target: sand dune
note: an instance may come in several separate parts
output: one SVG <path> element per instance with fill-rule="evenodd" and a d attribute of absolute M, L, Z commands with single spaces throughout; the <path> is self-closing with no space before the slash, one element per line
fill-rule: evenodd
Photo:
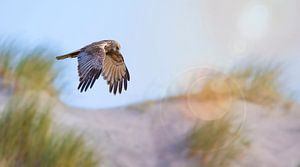
<path fill-rule="evenodd" d="M 186 159 L 187 150 L 185 146 L 185 139 L 197 119 L 190 116 L 191 112 L 187 107 L 187 103 L 183 99 L 179 100 L 168 100 L 134 105 L 126 107 L 103 110 L 87 110 L 68 107 L 58 103 L 55 108 L 54 112 L 54 116 L 57 127 L 70 128 L 84 134 L 90 146 L 99 151 L 103 159 L 103 165 L 109 167 L 187 167 L 195 162 Z M 296 105 L 288 112 L 279 107 L 275 109 L 265 107 L 242 101 L 238 101 L 235 105 L 236 112 L 239 112 L 238 120 L 246 132 L 251 142 L 251 145 L 234 165 L 238 167 L 251 167 L 256 166 L 265 167 L 296 167 L 300 162 L 300 114 L 299 110 L 300 106 Z M 2 93 L 0 96 L 0 108 L 5 103 L 7 95 Z M 239 109 L 243 107 L 242 111 Z"/>
<path fill-rule="evenodd" d="M 190 111 L 186 110 L 186 103 L 182 100 L 173 100 L 162 102 L 155 102 L 147 106 L 133 106 L 125 108 L 118 108 L 107 110 L 83 110 L 65 107 L 61 106 L 57 106 L 56 113 L 57 122 L 65 126 L 84 131 L 91 144 L 102 152 L 106 166 L 121 167 L 186 167 L 190 162 L 186 158 L 185 138 L 192 128 L 195 121 L 188 116 Z M 300 113 L 297 106 L 288 112 L 280 108 L 274 109 L 240 101 L 236 104 L 238 109 L 242 106 L 246 106 L 244 111 L 240 115 L 240 122 L 246 130 L 252 145 L 241 158 L 240 162 L 236 162 L 235 166 L 248 167 L 257 166 L 278 167 L 297 166 L 300 162 Z"/>

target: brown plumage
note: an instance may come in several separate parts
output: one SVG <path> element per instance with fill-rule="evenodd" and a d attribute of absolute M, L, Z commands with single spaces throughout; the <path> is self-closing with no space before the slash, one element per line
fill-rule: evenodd
<path fill-rule="evenodd" d="M 87 91 L 88 88 L 92 88 L 96 80 L 102 75 L 105 80 L 107 80 L 107 84 L 109 85 L 109 92 L 113 92 L 115 95 L 117 92 L 121 93 L 124 85 L 124 90 L 127 90 L 127 83 L 130 79 L 130 75 L 124 61 L 124 59 L 120 51 L 120 47 L 119 43 L 113 40 L 102 40 L 104 41 L 95 42 L 80 49 L 80 50 L 64 55 L 56 57 L 57 60 L 62 60 L 66 58 L 76 58 L 77 56 L 78 62 L 78 70 L 79 78 L 80 84 L 79 82 L 78 88 L 80 92 Z"/>

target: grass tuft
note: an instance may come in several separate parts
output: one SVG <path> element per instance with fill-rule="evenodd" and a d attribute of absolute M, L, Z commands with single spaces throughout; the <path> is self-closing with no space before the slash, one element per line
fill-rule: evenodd
<path fill-rule="evenodd" d="M 195 158 L 200 159 L 199 165 L 203 167 L 221 167 L 219 166 L 225 167 L 230 166 L 231 163 L 236 161 L 241 155 L 246 147 L 250 144 L 239 130 L 238 132 L 233 131 L 234 127 L 231 120 L 227 116 L 217 120 L 209 121 L 202 125 L 194 128 L 191 134 L 187 139 L 187 141 L 189 152 L 189 158 Z"/>
<path fill-rule="evenodd" d="M 53 86 L 54 81 L 58 73 L 58 72 L 54 66 L 54 56 L 45 48 L 41 47 L 37 47 L 31 50 L 26 50 L 18 48 L 14 43 L 2 44 L 0 52 L 0 77 L 2 81 L 2 86 L 5 88 L 12 88 L 14 93 L 27 92 L 45 93 L 51 96 L 57 96 L 59 90 Z"/>
<path fill-rule="evenodd" d="M 28 99 L 24 100 L 13 98 L 1 114 L 0 121 L 0 166 L 17 166 L 32 167 L 36 166 L 55 167 L 73 167 L 78 166 L 92 167 L 97 166 L 98 162 L 94 156 L 94 151 L 87 147 L 83 138 L 71 132 L 64 133 L 55 131 L 54 133 L 52 130 L 52 120 L 50 112 L 50 108 L 40 106 L 36 100 L 28 101 Z"/>
<path fill-rule="evenodd" d="M 292 101 L 287 96 L 287 94 L 284 90 L 283 86 L 280 81 L 282 74 L 282 68 L 278 65 L 268 64 L 270 65 L 260 65 L 252 66 L 254 65 L 249 65 L 245 67 L 233 70 L 226 75 L 222 76 L 216 75 L 209 78 L 202 86 L 200 90 L 193 95 L 196 98 L 200 100 L 207 100 L 216 101 L 231 98 L 241 99 L 265 105 L 270 105 L 275 104 L 281 101 Z"/>

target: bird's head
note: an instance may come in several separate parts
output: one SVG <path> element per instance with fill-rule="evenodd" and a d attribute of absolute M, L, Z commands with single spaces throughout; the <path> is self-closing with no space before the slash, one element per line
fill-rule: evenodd
<path fill-rule="evenodd" d="M 109 40 L 105 41 L 107 42 L 106 48 L 107 52 L 119 52 L 119 51 L 121 47 L 119 43 L 117 41 L 113 40 Z"/>

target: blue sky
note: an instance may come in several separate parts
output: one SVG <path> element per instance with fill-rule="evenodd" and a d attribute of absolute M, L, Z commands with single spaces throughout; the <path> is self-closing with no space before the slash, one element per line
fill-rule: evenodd
<path fill-rule="evenodd" d="M 114 96 L 108 93 L 108 87 L 104 81 L 98 80 L 93 89 L 85 93 L 80 93 L 76 90 L 78 82 L 76 67 L 77 61 L 72 59 L 56 63 L 65 68 L 61 79 L 66 84 L 61 99 L 68 104 L 73 106 L 91 108 L 101 108 L 119 106 L 145 100 L 164 97 L 170 86 L 184 75 L 184 71 L 193 68 L 203 68 L 220 69 L 230 67 L 248 55 L 263 55 L 272 60 L 274 55 L 278 59 L 289 60 L 288 77 L 292 78 L 289 85 L 293 91 L 297 92 L 300 79 L 298 79 L 299 46 L 299 25 L 296 19 L 298 15 L 297 1 L 251 1 L 251 3 L 212 0 L 208 1 L 192 0 L 151 0 L 146 1 L 140 0 L 112 0 L 108 1 L 96 0 L 79 1 L 69 0 L 61 1 L 57 0 L 45 1 L 29 0 L 25 1 L 3 0 L 0 3 L 0 35 L 4 37 L 16 37 L 26 41 L 26 44 L 37 45 L 41 43 L 45 43 L 56 49 L 59 54 L 63 54 L 72 51 L 92 42 L 104 39 L 116 39 L 122 44 L 122 52 L 131 75 L 128 91 L 122 95 Z M 281 17 L 276 16 L 278 11 L 282 12 Z"/>

